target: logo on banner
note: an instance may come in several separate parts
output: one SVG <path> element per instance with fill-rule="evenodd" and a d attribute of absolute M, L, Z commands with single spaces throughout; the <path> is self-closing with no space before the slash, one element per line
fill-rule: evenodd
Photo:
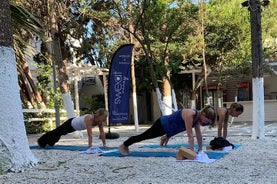
<path fill-rule="evenodd" d="M 122 96 L 123 96 L 125 92 L 124 93 L 125 89 L 126 81 L 129 81 L 129 79 L 121 75 L 115 75 L 115 86 L 114 84 L 115 95 L 114 104 L 120 104 L 121 102 Z"/>

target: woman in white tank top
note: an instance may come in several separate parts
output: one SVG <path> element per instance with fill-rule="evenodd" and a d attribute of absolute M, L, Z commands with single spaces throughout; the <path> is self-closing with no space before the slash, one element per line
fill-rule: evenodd
<path fill-rule="evenodd" d="M 92 128 L 96 126 L 98 126 L 99 127 L 100 137 L 102 141 L 104 147 L 106 147 L 106 141 L 104 129 L 104 126 L 107 119 L 108 113 L 104 108 L 101 108 L 97 110 L 95 114 L 86 114 L 79 117 L 73 118 L 71 118 L 64 122 L 62 125 L 51 131 L 46 133 L 40 137 L 37 141 L 38 145 L 43 148 L 47 146 L 52 146 L 56 143 L 58 142 L 62 135 L 67 135 L 65 134 L 71 133 L 78 130 L 87 130 L 88 140 L 88 148 L 92 147 Z"/>

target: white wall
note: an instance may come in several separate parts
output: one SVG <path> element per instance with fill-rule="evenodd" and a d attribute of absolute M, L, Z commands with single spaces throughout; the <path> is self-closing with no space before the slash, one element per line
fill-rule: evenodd
<path fill-rule="evenodd" d="M 265 117 L 265 121 L 276 121 L 277 123 L 277 100 L 265 100 L 264 105 Z M 238 103 L 242 104 L 244 106 L 244 110 L 243 114 L 241 114 L 238 118 L 234 118 L 234 122 L 244 122 L 253 121 L 252 117 L 253 107 L 253 102 L 251 101 L 239 101 Z M 227 104 L 227 107 L 229 107 L 232 102 L 223 102 Z"/>
<path fill-rule="evenodd" d="M 276 99 L 277 99 L 277 84 L 276 86 L 277 76 L 275 75 L 264 75 L 264 90 L 265 100 Z"/>

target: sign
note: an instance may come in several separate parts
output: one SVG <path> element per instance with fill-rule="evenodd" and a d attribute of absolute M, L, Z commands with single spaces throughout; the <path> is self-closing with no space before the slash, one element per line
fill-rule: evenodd
<path fill-rule="evenodd" d="M 249 83 L 247 82 L 243 82 L 239 83 L 239 86 L 237 87 L 242 88 L 249 88 Z"/>
<path fill-rule="evenodd" d="M 129 122 L 129 107 L 130 85 L 130 76 L 131 64 L 133 44 L 127 44 L 120 47 L 114 54 L 111 63 L 109 71 L 108 92 L 109 114 L 109 123 L 113 124 L 118 123 L 125 123 Z"/>

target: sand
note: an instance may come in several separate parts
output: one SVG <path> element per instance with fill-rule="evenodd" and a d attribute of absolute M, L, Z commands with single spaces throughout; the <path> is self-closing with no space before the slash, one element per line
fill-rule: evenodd
<path fill-rule="evenodd" d="M 273 122 L 265 124 L 266 136 L 262 139 L 251 139 L 251 124 L 245 123 L 240 123 L 234 124 L 228 129 L 229 135 L 228 140 L 234 144 L 238 144 L 242 145 L 238 149 L 230 151 L 229 154 L 218 160 L 209 164 L 194 162 L 176 162 L 175 158 L 171 157 L 106 157 L 89 154 L 82 154 L 78 151 L 56 150 L 32 149 L 33 154 L 39 159 L 39 163 L 35 167 L 26 169 L 26 171 L 19 173 L 7 173 L 0 176 L 0 183 L 11 184 L 44 184 L 91 183 L 136 184 L 159 184 L 184 183 L 227 184 L 231 183 L 248 184 L 252 183 L 259 184 L 273 184 L 277 183 L 277 122 Z M 131 135 L 137 134 L 133 126 L 118 126 L 110 128 L 113 133 L 119 133 L 120 137 L 117 139 L 107 139 L 108 146 L 118 146 Z M 156 138 L 138 143 L 130 147 L 130 151 L 170 151 L 178 151 L 178 149 L 168 148 L 139 148 L 139 146 L 159 143 L 159 138 Z M 59 143 L 61 145 L 87 145 L 86 133 L 84 132 L 84 139 L 76 139 L 73 134 L 63 136 Z M 187 138 L 185 133 L 181 133 L 170 139 L 169 144 L 178 144 L 187 143 Z M 207 142 L 212 139 L 216 134 L 216 128 L 210 129 L 203 129 L 202 133 Z M 98 137 L 98 132 L 95 128 L 93 141 L 95 146 L 101 146 L 101 141 Z M 30 145 L 36 145 L 36 140 L 41 134 L 36 135 L 28 135 Z M 140 132 L 146 129 L 147 125 L 140 125 Z"/>

